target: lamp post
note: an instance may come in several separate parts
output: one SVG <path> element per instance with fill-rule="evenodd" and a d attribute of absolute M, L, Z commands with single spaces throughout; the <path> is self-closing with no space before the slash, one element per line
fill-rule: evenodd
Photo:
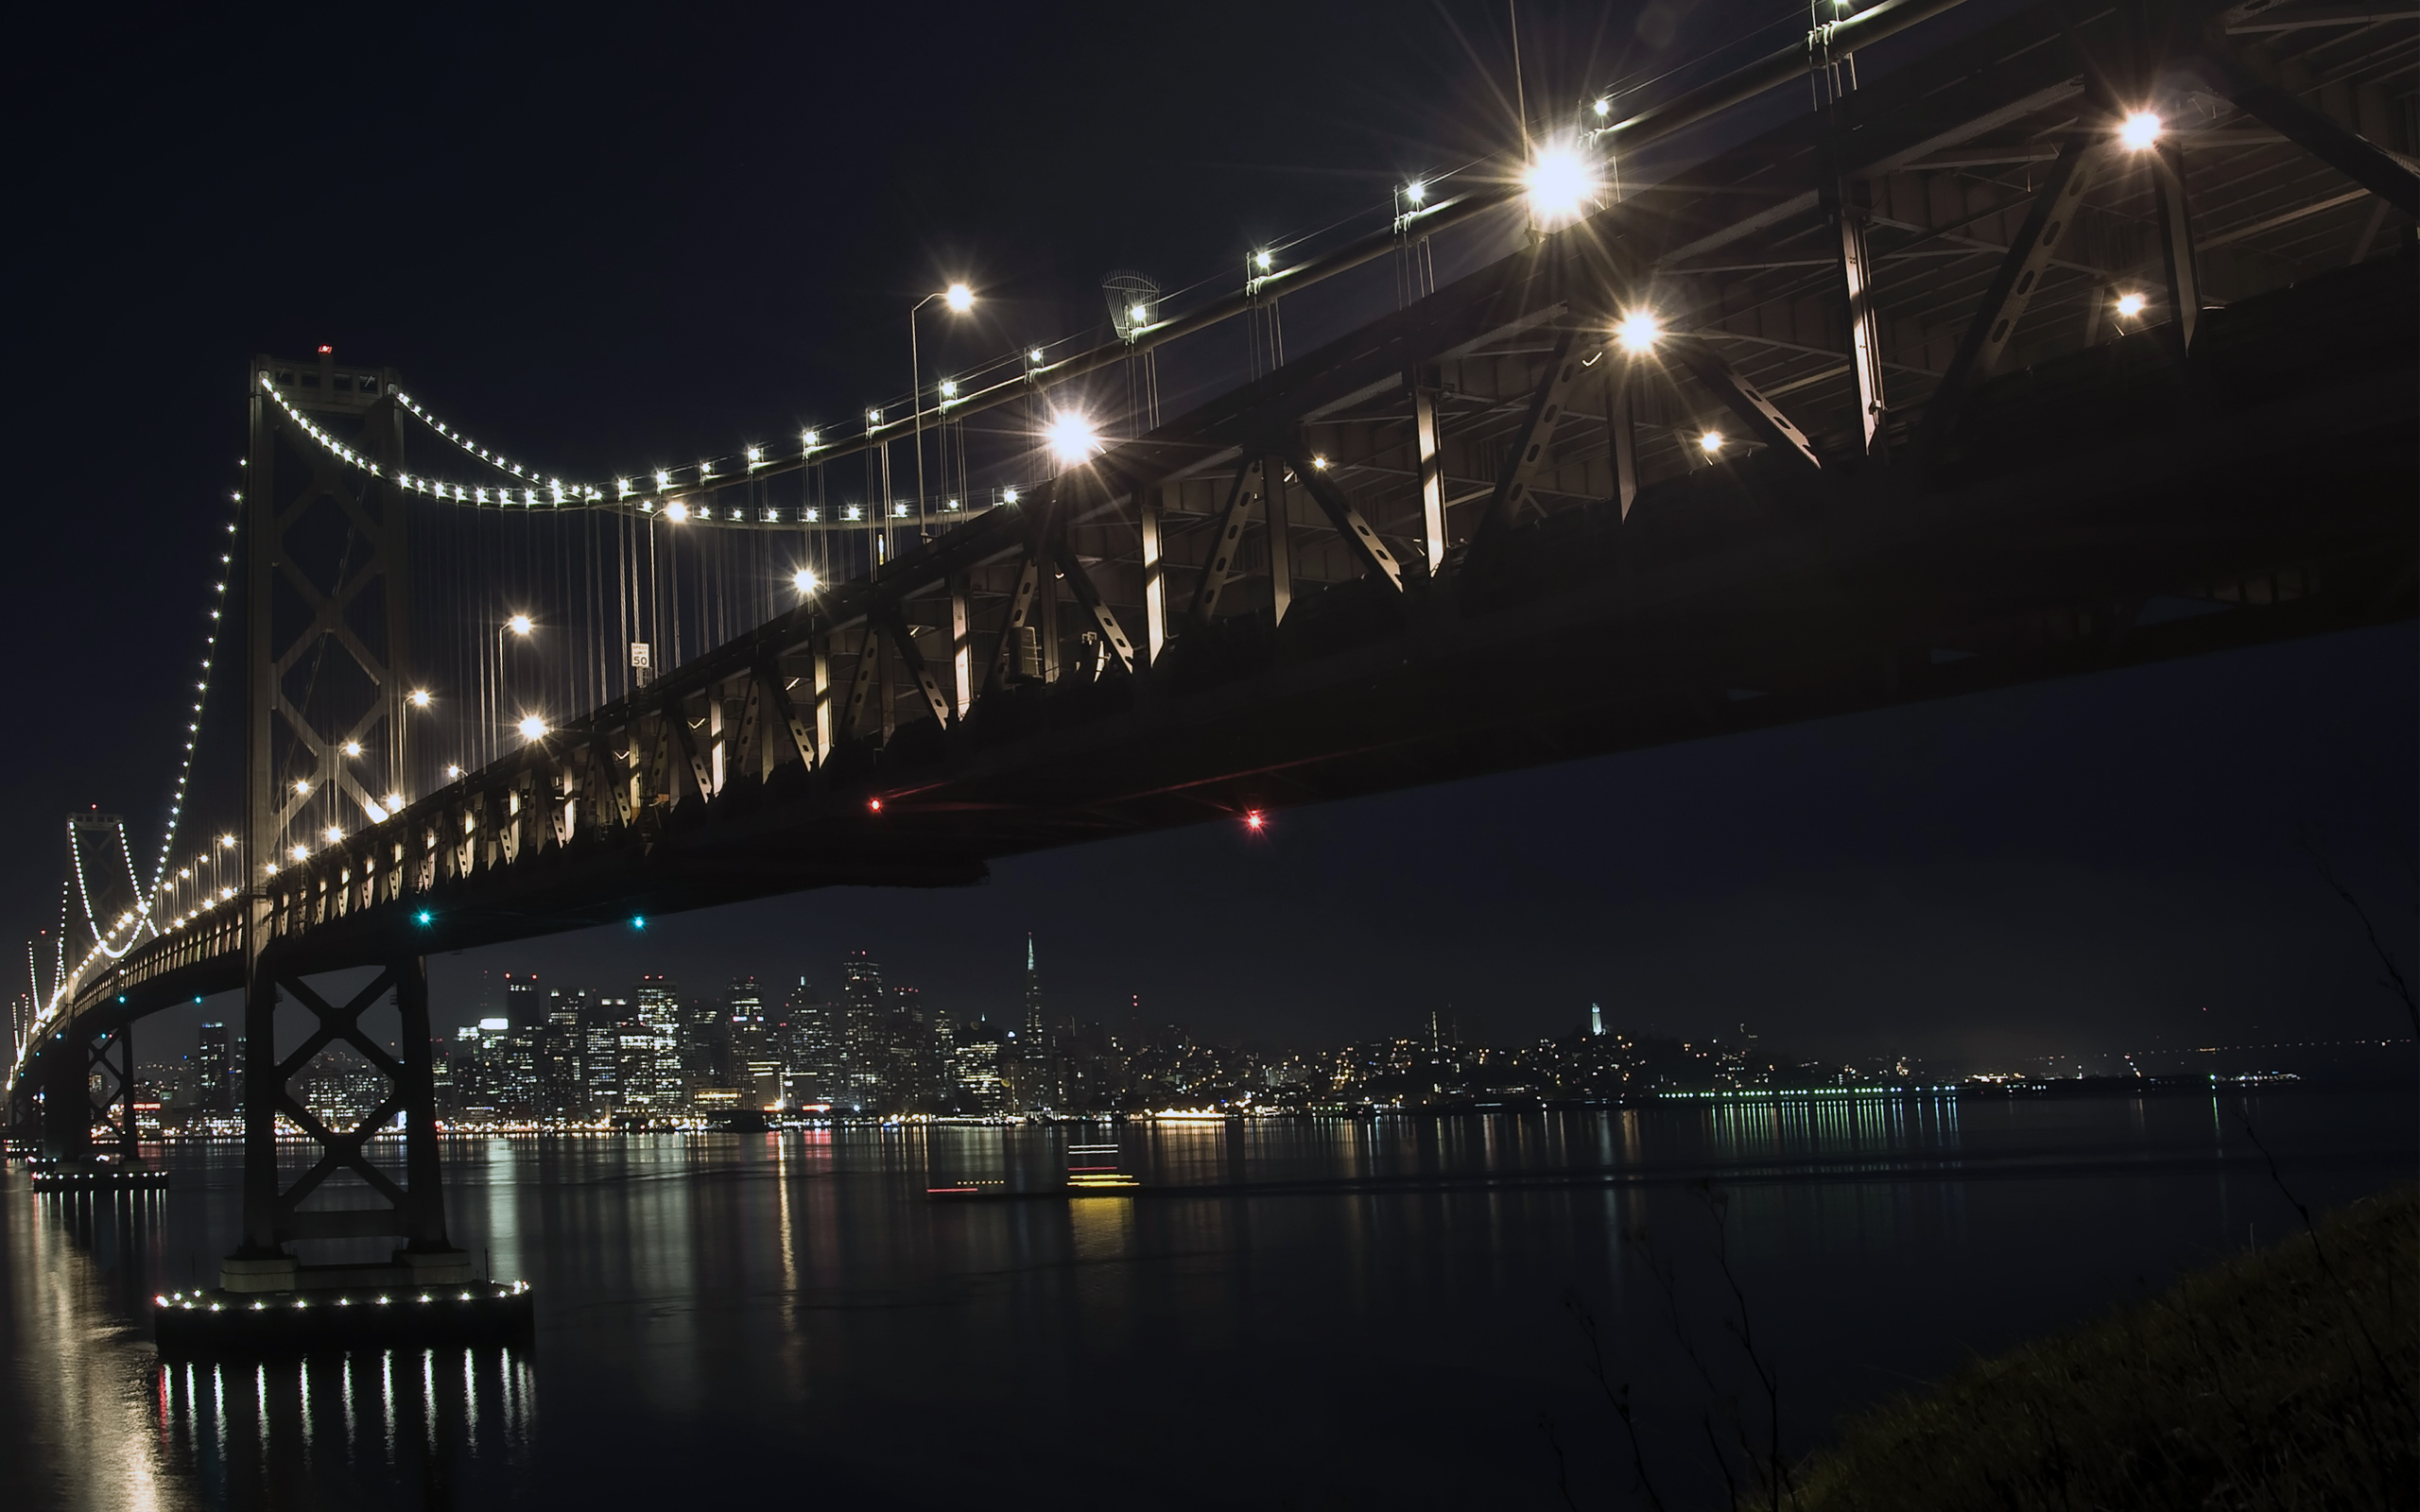
<path fill-rule="evenodd" d="M 505 637 L 508 633 L 519 637 L 527 637 L 532 631 L 535 624 L 527 613 L 513 613 L 497 630 L 496 674 L 493 682 L 489 722 L 490 746 L 489 760 L 493 761 L 498 752 L 499 742 L 494 731 L 501 719 Z"/>
<path fill-rule="evenodd" d="M 915 318 L 924 306 L 937 300 L 942 301 L 951 312 L 962 315 L 971 309 L 974 300 L 970 286 L 962 283 L 953 283 L 945 290 L 926 295 L 911 307 L 908 318 L 911 351 L 911 402 L 913 417 L 911 430 L 916 455 L 916 472 L 919 492 L 917 510 L 920 538 L 924 533 L 925 523 L 925 483 L 921 438 L 922 426 L 922 394 L 921 365 Z"/>

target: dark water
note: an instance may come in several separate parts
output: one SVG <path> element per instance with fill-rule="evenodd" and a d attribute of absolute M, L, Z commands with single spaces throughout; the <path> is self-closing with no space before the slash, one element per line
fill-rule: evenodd
<path fill-rule="evenodd" d="M 147 1343 L 141 1303 L 230 1246 L 237 1207 L 233 1151 L 176 1152 L 172 1192 L 140 1199 L 36 1197 L 19 1168 L 0 1181 L 0 1503 L 9 1508 L 786 1504 L 1098 1507 L 1562 1506 L 1559 1473 L 1581 1506 L 1632 1505 L 1629 1449 L 1593 1379 L 1573 1297 L 1595 1317 L 1609 1376 L 1636 1404 L 1648 1470 L 1671 1504 L 1706 1504 L 1718 1486 L 1705 1435 L 1767 1432 L 1720 1263 L 1727 1258 L 1757 1353 L 1778 1375 L 1784 1446 L 1807 1447 L 1836 1413 L 2073 1320 L 2297 1222 L 2244 1118 L 2304 1202 L 2335 1205 L 2412 1177 L 2415 1099 L 2406 1090 L 2048 1102 L 1694 1103 L 1597 1115 L 1126 1127 L 1126 1165 L 1161 1189 L 1133 1197 L 932 1203 L 927 1174 L 1046 1186 L 1062 1168 L 1062 1145 L 1107 1131 L 958 1129 L 463 1143 L 447 1171 L 456 1240 L 537 1287 L 538 1337 L 527 1349 L 371 1352 L 256 1366 L 162 1366 Z"/>

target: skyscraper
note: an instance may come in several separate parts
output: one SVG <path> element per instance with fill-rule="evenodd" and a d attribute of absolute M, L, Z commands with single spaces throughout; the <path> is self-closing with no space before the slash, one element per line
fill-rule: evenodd
<path fill-rule="evenodd" d="M 882 989 L 880 969 L 866 951 L 851 952 L 843 965 L 843 1052 L 845 1089 L 840 1101 L 859 1109 L 882 1108 L 886 1090 L 883 1077 L 889 1036 L 890 1005 Z"/>
<path fill-rule="evenodd" d="M 200 1027 L 196 1061 L 197 1074 L 197 1106 L 201 1111 L 220 1113 L 232 1111 L 236 1101 L 230 1031 L 224 1022 L 204 1022 Z"/>
<path fill-rule="evenodd" d="M 793 1095 L 800 1104 L 844 1101 L 843 1050 L 844 1039 L 838 1005 L 826 1002 L 803 975 L 785 998 Z"/>
<path fill-rule="evenodd" d="M 1037 967 L 1033 936 L 1028 932 L 1025 991 L 1025 1016 L 1022 1040 L 1028 1056 L 1034 1055 L 1045 1040 L 1042 996 Z"/>
<path fill-rule="evenodd" d="M 773 1034 L 761 986 L 753 976 L 733 979 L 726 1000 L 735 1074 L 740 1083 L 742 1105 L 762 1108 L 778 1107 L 786 1097 L 786 1056 Z"/>
<path fill-rule="evenodd" d="M 590 996 L 582 1006 L 582 1050 L 581 1064 L 584 1104 L 591 1115 L 604 1115 L 624 1107 L 624 1088 L 621 1076 L 620 1040 L 630 1020 L 630 999 Z"/>
<path fill-rule="evenodd" d="M 1014 1079 L 1015 1102 L 1021 1110 L 1032 1111 L 1047 1108 L 1057 1103 L 1055 1078 L 1050 1046 L 1044 1021 L 1044 1009 L 1033 936 L 1028 933 L 1026 975 L 1024 1025 L 1017 1037 Z"/>
<path fill-rule="evenodd" d="M 582 1064 L 585 1048 L 581 1029 L 580 993 L 567 993 L 558 988 L 549 995 L 546 1018 L 537 1036 L 538 1112 L 546 1117 L 577 1117 L 587 1111 Z"/>
<path fill-rule="evenodd" d="M 662 975 L 642 976 L 633 993 L 637 1018 L 647 1043 L 637 1065 L 626 1057 L 620 1072 L 626 1105 L 670 1108 L 683 1102 L 680 1053 L 680 1009 L 678 985 Z"/>

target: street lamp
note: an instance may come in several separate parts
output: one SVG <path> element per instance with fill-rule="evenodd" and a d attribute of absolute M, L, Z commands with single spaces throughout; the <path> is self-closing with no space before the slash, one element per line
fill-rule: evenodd
<path fill-rule="evenodd" d="M 508 633 L 517 638 L 527 638 L 535 627 L 531 616 L 525 612 L 514 612 L 498 628 L 494 673 L 487 718 L 491 728 L 489 759 L 493 760 L 496 754 L 493 726 L 500 716 L 502 698 L 502 682 L 505 665 L 505 638 Z"/>
<path fill-rule="evenodd" d="M 912 439 L 916 454 L 916 473 L 918 485 L 917 512 L 920 537 L 924 530 L 925 511 L 925 482 L 921 437 L 922 425 L 922 391 L 921 366 L 915 317 L 925 305 L 940 299 L 953 314 L 962 315 L 970 312 L 976 300 L 970 286 L 963 283 L 952 283 L 945 290 L 926 295 L 912 307 L 908 318 L 911 351 L 911 398 L 913 410 Z"/>

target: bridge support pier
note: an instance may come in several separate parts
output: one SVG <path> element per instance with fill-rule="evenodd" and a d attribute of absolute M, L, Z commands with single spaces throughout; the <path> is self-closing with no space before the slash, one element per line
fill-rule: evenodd
<path fill-rule="evenodd" d="M 473 1273 L 469 1256 L 450 1244 L 446 1230 L 433 1092 L 433 1068 L 425 961 L 416 956 L 394 962 L 340 1005 L 323 997 L 297 975 L 256 961 L 246 995 L 245 1023 L 251 1053 L 246 1063 L 243 1242 L 221 1264 L 222 1289 L 235 1295 L 468 1283 Z M 333 1130 L 294 1094 L 289 1084 L 320 1051 L 339 1043 L 359 1054 L 389 1079 L 389 1094 L 352 1129 Z M 286 1249 L 293 1241 L 401 1239 L 402 1243 L 385 1264 L 305 1265 Z M 349 1174 L 386 1201 L 384 1206 L 335 1209 L 303 1207 L 331 1176 Z M 281 1118 L 317 1145 L 317 1158 L 288 1184 L 279 1167 L 278 1127 Z M 283 1057 L 275 1055 L 277 1011 L 283 997 L 307 1009 L 317 1021 L 314 1030 Z M 368 1157 L 370 1140 L 391 1126 L 400 1113 L 404 1131 L 404 1182 L 400 1185 Z M 399 1014 L 398 1047 L 391 1055 L 361 1028 L 361 1015 L 391 994 Z"/>

